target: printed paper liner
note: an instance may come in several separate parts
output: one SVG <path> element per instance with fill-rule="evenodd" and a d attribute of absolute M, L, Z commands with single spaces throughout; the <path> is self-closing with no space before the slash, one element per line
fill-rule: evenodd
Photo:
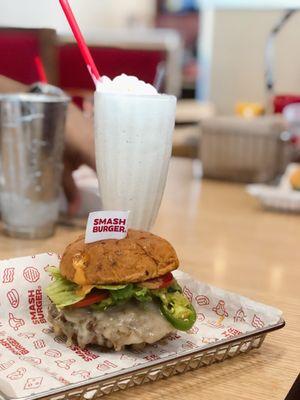
<path fill-rule="evenodd" d="M 158 344 L 150 345 L 141 351 L 105 352 L 92 348 L 81 350 L 78 346 L 66 347 L 64 337 L 55 335 L 48 326 L 46 319 L 47 299 L 43 290 L 51 280 L 45 269 L 50 265 L 58 266 L 59 256 L 52 253 L 0 261 L 0 393 L 10 397 L 26 397 L 54 389 L 64 389 L 66 385 L 81 382 L 87 383 L 88 379 L 100 378 L 107 374 L 120 372 L 124 373 L 128 369 L 144 367 L 152 361 L 163 360 L 170 356 L 181 356 L 194 349 L 199 350 L 209 343 L 216 343 L 223 339 L 254 331 L 278 323 L 282 315 L 281 311 L 271 307 L 197 281 L 181 271 L 176 271 L 174 274 L 181 284 L 185 294 L 193 303 L 196 309 L 198 318 L 193 328 L 187 333 L 177 332 Z"/>

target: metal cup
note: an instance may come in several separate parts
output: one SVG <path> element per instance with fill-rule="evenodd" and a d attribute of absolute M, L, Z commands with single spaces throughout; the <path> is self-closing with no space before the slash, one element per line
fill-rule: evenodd
<path fill-rule="evenodd" d="M 1 211 L 4 231 L 8 236 L 26 238 L 44 238 L 52 235 L 58 217 L 59 205 L 59 195 L 61 178 L 65 123 L 67 107 L 69 100 L 68 96 L 52 96 L 40 94 L 27 94 L 0 95 L 0 175 L 1 179 L 0 184 Z"/>

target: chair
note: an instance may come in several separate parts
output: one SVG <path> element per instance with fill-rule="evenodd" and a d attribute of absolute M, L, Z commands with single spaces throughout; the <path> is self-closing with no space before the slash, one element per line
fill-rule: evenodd
<path fill-rule="evenodd" d="M 2 28 L 0 30 L 0 74 L 26 84 L 31 84 L 39 79 L 37 71 L 34 62 L 34 57 L 39 55 L 43 62 L 49 83 L 57 84 L 57 71 L 56 48 L 56 30 L 48 29 Z"/>

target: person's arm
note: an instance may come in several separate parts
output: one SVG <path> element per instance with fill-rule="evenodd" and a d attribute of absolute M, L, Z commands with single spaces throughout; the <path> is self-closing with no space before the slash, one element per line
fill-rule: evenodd
<path fill-rule="evenodd" d="M 69 207 L 68 211 L 70 215 L 75 214 L 79 207 L 80 203 L 79 193 L 71 173 L 81 165 L 86 164 L 95 170 L 95 158 L 94 143 L 93 124 L 91 120 L 84 117 L 83 112 L 73 104 L 70 104 L 68 111 L 66 124 L 65 147 L 64 163 L 63 184 Z"/>
<path fill-rule="evenodd" d="M 6 77 L 2 75 L 0 75 L 0 93 L 8 93 L 23 92 L 27 92 L 29 88 L 29 87 L 21 83 Z"/>
<path fill-rule="evenodd" d="M 93 121 L 90 119 L 86 118 L 81 110 L 75 105 L 72 102 L 69 106 L 68 111 L 66 125 L 66 134 L 65 139 L 66 147 L 76 152 L 79 157 L 82 164 L 86 164 L 95 170 L 95 159 L 94 144 Z"/>

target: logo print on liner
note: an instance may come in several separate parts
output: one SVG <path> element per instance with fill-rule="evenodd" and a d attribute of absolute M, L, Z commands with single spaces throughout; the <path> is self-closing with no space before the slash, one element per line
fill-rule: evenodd
<path fill-rule="evenodd" d="M 16 289 L 12 289 L 8 292 L 7 293 L 7 298 L 10 304 L 13 308 L 17 308 L 19 306 L 20 300 L 18 292 L 17 293 Z"/>
<path fill-rule="evenodd" d="M 31 283 L 37 282 L 39 279 L 40 278 L 40 274 L 38 270 L 34 267 L 28 267 L 23 271 L 23 275 L 26 280 Z"/>

